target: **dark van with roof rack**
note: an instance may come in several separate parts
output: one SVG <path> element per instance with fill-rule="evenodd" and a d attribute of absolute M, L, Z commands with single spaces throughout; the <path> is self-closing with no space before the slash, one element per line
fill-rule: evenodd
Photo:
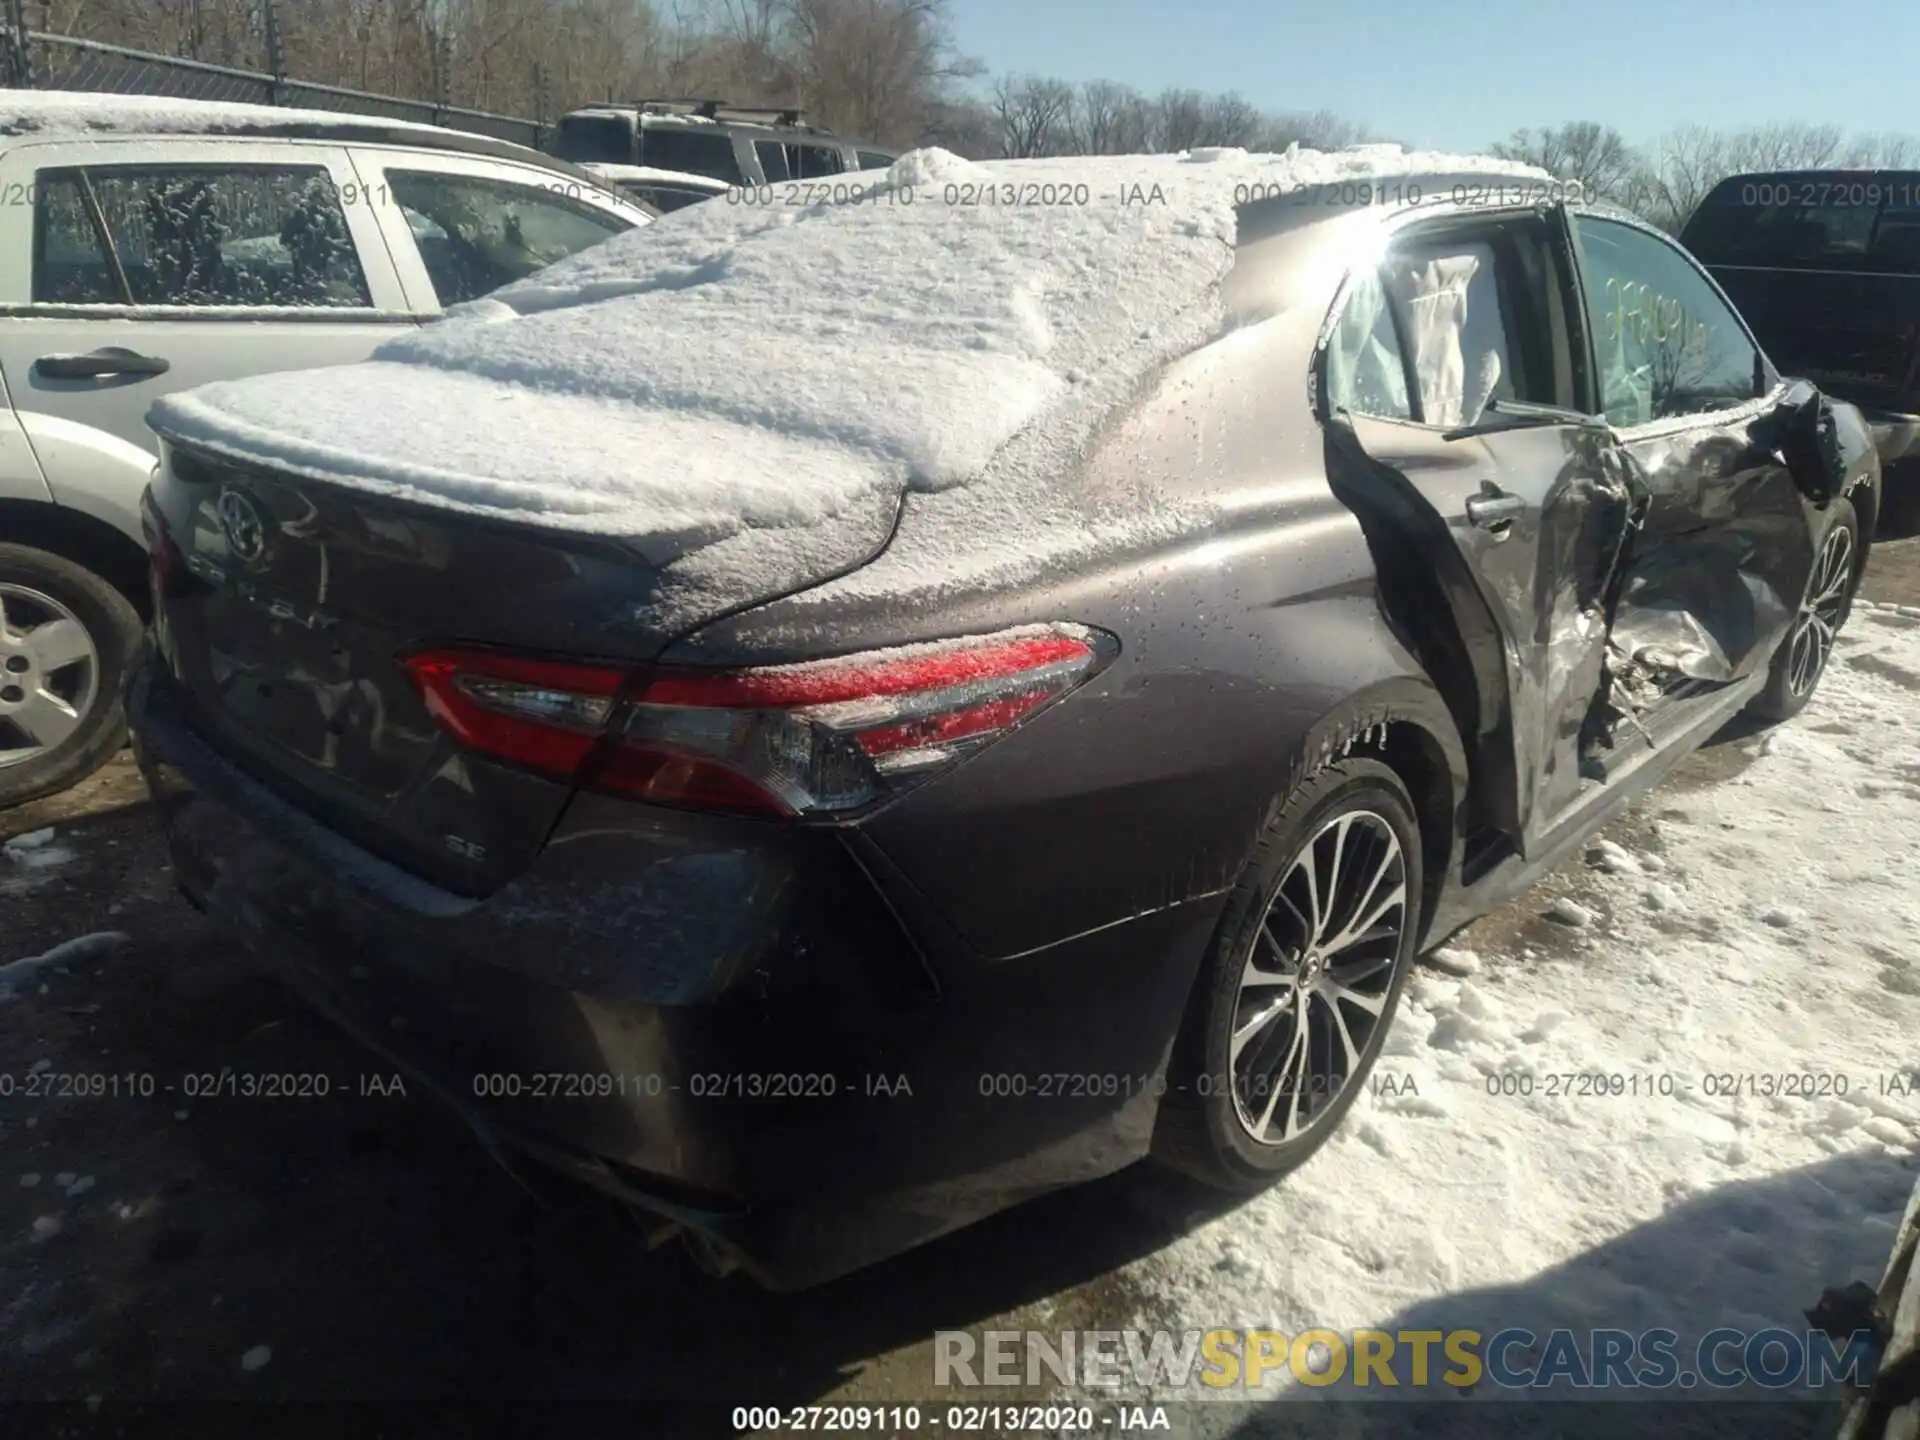
<path fill-rule="evenodd" d="M 898 157 L 895 152 L 858 144 L 807 122 L 798 109 L 733 107 L 720 100 L 643 100 L 598 104 L 574 110 L 560 120 L 551 148 L 557 157 L 579 163 L 631 165 L 706 175 L 730 185 L 754 186 L 824 178 L 855 171 L 886 168 Z"/>
<path fill-rule="evenodd" d="M 1687 249 L 1708 266 L 1780 369 L 1812 380 L 1823 392 L 1858 404 L 1870 423 L 1884 464 L 1920 456 L 1920 171 L 1812 170 L 1734 175 L 1717 185 L 1688 221 L 1681 238 Z"/>

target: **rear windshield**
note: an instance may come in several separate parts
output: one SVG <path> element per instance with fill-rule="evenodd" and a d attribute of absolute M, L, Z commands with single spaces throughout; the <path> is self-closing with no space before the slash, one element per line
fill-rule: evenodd
<path fill-rule="evenodd" d="M 560 158 L 576 162 L 633 164 L 631 122 L 626 117 L 615 115 L 568 115 L 559 121 L 552 152 Z"/>
<path fill-rule="evenodd" d="M 728 132 L 717 127 L 685 128 L 650 125 L 643 127 L 640 163 L 655 168 L 706 175 L 732 185 L 740 184 L 743 178 L 735 152 L 733 138 Z"/>
<path fill-rule="evenodd" d="M 1686 247 L 1707 264 L 1920 274 L 1920 172 L 1797 172 L 1730 178 L 1712 191 L 1686 226 L 1682 239 Z"/>

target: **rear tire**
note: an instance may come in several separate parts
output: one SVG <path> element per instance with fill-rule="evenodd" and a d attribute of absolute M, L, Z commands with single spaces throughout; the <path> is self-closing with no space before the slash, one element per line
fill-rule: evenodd
<path fill-rule="evenodd" d="M 1175 1042 L 1154 1140 L 1154 1157 L 1212 1187 L 1252 1194 L 1304 1163 L 1339 1126 L 1379 1055 L 1412 964 L 1420 926 L 1422 886 L 1420 835 L 1411 798 L 1396 772 L 1375 760 L 1355 757 L 1331 763 L 1302 782 L 1267 825 L 1226 907 Z"/>
<path fill-rule="evenodd" d="M 1811 700 L 1830 661 L 1833 645 L 1849 614 L 1858 574 L 1861 543 L 1858 519 L 1852 504 L 1843 497 L 1832 502 L 1830 525 L 1823 536 L 1798 610 L 1788 631 L 1775 652 L 1765 688 L 1748 704 L 1748 713 L 1761 720 L 1776 723 L 1796 716 Z"/>
<path fill-rule="evenodd" d="M 130 602 L 102 577 L 58 555 L 18 545 L 0 544 L 0 809 L 62 790 L 91 774 L 116 752 L 126 737 L 120 685 L 141 638 L 141 621 Z"/>

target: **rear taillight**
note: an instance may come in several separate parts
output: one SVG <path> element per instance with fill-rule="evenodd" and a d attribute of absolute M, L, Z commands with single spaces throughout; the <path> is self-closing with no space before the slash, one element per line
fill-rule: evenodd
<path fill-rule="evenodd" d="M 170 594 L 181 568 L 181 557 L 178 547 L 169 534 L 149 488 L 141 493 L 139 508 L 142 532 L 149 554 L 149 594 L 157 610 Z"/>
<path fill-rule="evenodd" d="M 404 661 L 437 720 L 462 743 L 488 755 L 595 788 L 653 802 L 800 815 L 844 813 L 870 806 L 952 765 L 1075 688 L 1098 668 L 1107 653 L 1097 632 L 1060 624 L 819 661 L 734 671 L 656 672 L 638 679 L 619 669 L 451 650 L 417 653 Z"/>

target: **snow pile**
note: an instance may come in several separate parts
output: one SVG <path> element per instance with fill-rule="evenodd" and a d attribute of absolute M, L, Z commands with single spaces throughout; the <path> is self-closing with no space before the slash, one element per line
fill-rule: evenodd
<path fill-rule="evenodd" d="M 1696 761 L 1730 777 L 1660 786 L 1590 848 L 1571 879 L 1591 924 L 1573 931 L 1521 922 L 1535 953 L 1528 959 L 1501 917 L 1473 926 L 1414 976 L 1373 1084 L 1327 1147 L 1292 1179 L 1131 1267 L 1117 1287 L 1149 1297 L 1128 1324 L 1151 1328 L 1472 1327 L 1675 1329 L 1688 1369 L 1699 1338 L 1715 1327 L 1807 1329 L 1802 1314 L 1826 1285 L 1877 1281 L 1912 1183 L 1920 1115 L 1920 843 L 1920 623 L 1886 608 L 1861 607 L 1842 636 L 1836 666 L 1800 719 Z M 1245 1421 L 1244 1411 L 1221 1406 L 1220 1434 Z M 1613 1094 L 1570 1077 L 1621 1077 Z M 1537 893 L 1522 905 L 1534 915 L 1550 907 Z"/>
<path fill-rule="evenodd" d="M 1006 444 L 1094 385 L 1117 401 L 1134 381 L 1220 329 L 1220 287 L 1233 255 L 1236 187 L 1298 187 L 1362 176 L 1533 172 L 1506 162 L 1379 150 L 1273 156 L 1210 151 L 1202 164 L 1174 156 L 973 163 L 939 150 L 914 151 L 843 203 L 702 204 L 605 243 L 383 347 L 368 364 L 220 383 L 158 402 L 155 427 L 228 454 L 417 501 L 550 526 L 648 539 L 648 554 L 663 561 L 750 530 L 809 527 L 975 479 Z"/>

